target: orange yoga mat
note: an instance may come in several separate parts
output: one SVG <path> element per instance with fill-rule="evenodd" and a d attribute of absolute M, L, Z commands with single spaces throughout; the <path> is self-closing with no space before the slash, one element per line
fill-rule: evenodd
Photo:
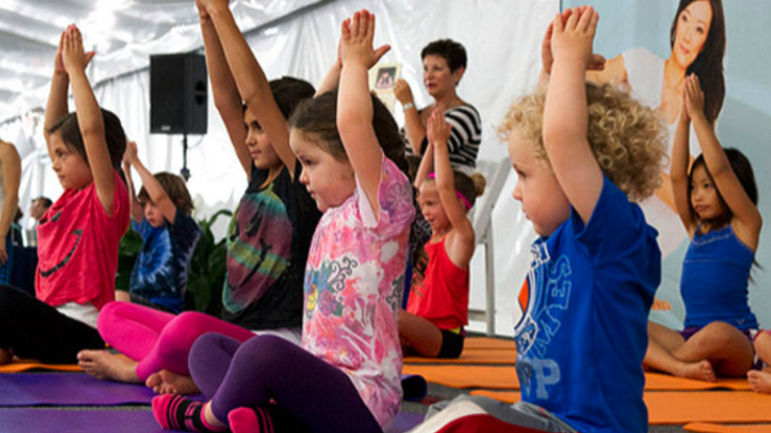
<path fill-rule="evenodd" d="M 516 360 L 516 351 L 509 349 L 477 348 L 464 348 L 462 355 L 456 359 L 446 359 L 428 358 L 416 356 L 404 357 L 404 364 L 410 364 L 481 364 L 514 365 Z"/>
<path fill-rule="evenodd" d="M 403 374 L 416 374 L 421 375 L 429 382 L 456 388 L 478 388 L 501 389 L 519 389 L 519 383 L 516 374 L 516 370 L 512 366 L 496 367 L 487 366 L 445 365 L 404 365 Z"/>
<path fill-rule="evenodd" d="M 738 425 L 724 425 L 708 423 L 689 423 L 684 426 L 683 429 L 689 431 L 705 433 L 771 433 L 771 424 L 756 424 L 750 425 L 746 424 Z"/>
<path fill-rule="evenodd" d="M 700 391 L 696 392 L 648 392 L 643 395 L 648 408 L 650 424 L 683 424 L 691 422 L 738 423 L 752 423 L 771 422 L 771 396 L 745 391 Z"/>
<path fill-rule="evenodd" d="M 0 373 L 16 373 L 36 369 L 40 369 L 70 372 L 81 372 L 82 368 L 76 364 L 46 364 L 40 363 L 34 360 L 19 360 L 17 359 L 8 364 L 0 365 Z"/>
<path fill-rule="evenodd" d="M 486 337 L 467 337 L 464 342 L 464 350 L 469 349 L 504 349 L 516 351 L 516 346 L 514 340 Z"/>
<path fill-rule="evenodd" d="M 514 403 L 520 400 L 521 397 L 520 392 L 508 391 L 502 391 L 480 390 L 475 390 L 470 392 L 470 395 L 485 396 L 497 400 L 513 404 Z"/>
<path fill-rule="evenodd" d="M 650 373 L 645 373 L 646 380 L 645 391 L 693 391 L 719 389 L 728 389 L 738 391 L 749 391 L 750 389 L 747 379 L 720 379 L 715 382 L 708 382 L 690 379 L 675 377 L 670 375 L 658 373 Z"/>

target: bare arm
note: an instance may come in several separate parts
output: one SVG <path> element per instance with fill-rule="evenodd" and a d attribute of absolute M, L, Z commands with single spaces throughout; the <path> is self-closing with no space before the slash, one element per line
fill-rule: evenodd
<path fill-rule="evenodd" d="M 443 113 L 435 110 L 429 119 L 428 128 L 429 141 L 434 148 L 433 158 L 436 171 L 436 181 L 437 189 L 442 206 L 452 226 L 452 236 L 447 238 L 446 249 L 448 255 L 455 265 L 463 269 L 467 268 L 474 251 L 475 235 L 471 222 L 467 216 L 467 210 L 460 205 L 456 192 L 454 182 L 454 175 L 450 163 L 447 144 L 450 134 L 450 126 L 446 124 Z M 431 154 L 426 154 L 425 159 L 432 158 Z"/>
<path fill-rule="evenodd" d="M 762 217 L 757 207 L 748 196 L 733 169 L 716 135 L 703 110 L 704 102 L 704 96 L 698 78 L 694 75 L 687 77 L 685 85 L 686 101 L 696 134 L 700 144 L 706 165 L 728 208 L 732 211 L 734 220 L 732 222 L 737 230 L 737 235 L 746 245 L 755 250 L 758 244 L 762 222 Z"/>
<path fill-rule="evenodd" d="M 430 141 L 426 150 L 426 154 L 421 160 L 419 168 L 414 182 L 414 186 L 419 189 L 423 183 L 434 170 L 434 160 L 433 156 L 434 152 L 433 145 Z"/>
<path fill-rule="evenodd" d="M 420 114 L 414 104 L 414 98 L 410 88 L 405 80 L 399 78 L 394 86 L 394 95 L 400 102 L 404 108 L 405 129 L 408 140 L 413 153 L 417 155 L 421 155 L 421 144 L 426 136 L 427 131 L 421 121 Z"/>
<path fill-rule="evenodd" d="M 337 51 L 338 51 L 337 58 L 324 77 L 316 90 L 316 94 L 313 96 L 318 96 L 327 92 L 337 89 L 339 85 L 340 76 L 342 68 L 342 64 L 340 54 L 341 47 L 339 41 Z"/>
<path fill-rule="evenodd" d="M 78 119 L 78 125 L 84 141 L 84 145 L 99 200 L 108 216 L 112 216 L 114 200 L 115 186 L 114 171 L 106 141 L 105 130 L 102 113 L 94 95 L 85 73 L 86 62 L 80 30 L 73 26 L 66 32 L 62 58 L 69 77 L 71 81 Z"/>
<path fill-rule="evenodd" d="M 342 55 L 343 65 L 338 96 L 337 123 L 341 139 L 356 176 L 368 199 L 375 216 L 380 214 L 380 206 L 378 200 L 378 191 L 382 178 L 383 154 L 372 124 L 373 110 L 371 98 L 368 88 L 368 77 L 367 70 L 383 55 L 377 53 L 387 51 L 388 47 L 381 47 L 376 50 L 372 47 L 375 28 L 375 17 L 366 11 L 356 12 L 349 27 L 347 20 L 342 26 Z"/>
<path fill-rule="evenodd" d="M 124 158 L 123 169 L 125 174 L 129 197 L 130 214 L 132 219 L 137 222 L 141 222 L 143 218 L 143 209 L 141 204 L 138 200 L 131 173 L 131 164 L 126 161 L 125 156 Z"/>
<path fill-rule="evenodd" d="M 247 107 L 259 122 L 261 127 L 265 131 L 272 146 L 281 160 L 287 168 L 290 175 L 293 179 L 295 171 L 296 159 L 289 145 L 289 129 L 287 120 L 280 110 L 274 98 L 265 74 L 237 26 L 226 2 L 212 2 L 211 7 L 207 6 L 207 10 L 217 31 L 228 64 L 233 74 L 239 93 L 246 103 Z"/>
<path fill-rule="evenodd" d="M 674 136 L 670 174 L 672 189 L 676 210 L 687 231 L 692 235 L 695 228 L 694 223 L 695 223 L 688 197 L 688 191 L 690 187 L 688 180 L 687 172 L 690 158 L 689 152 L 690 118 L 685 101 L 683 101 L 680 117 L 677 124 Z M 682 96 L 685 97 L 685 91 Z"/>
<path fill-rule="evenodd" d="M 240 164 L 250 179 L 251 175 L 252 159 L 246 144 L 247 131 L 244 125 L 242 110 L 242 101 L 235 81 L 229 67 L 215 27 L 209 15 L 199 2 L 196 2 L 199 12 L 199 16 L 206 55 L 207 68 L 212 88 L 214 103 L 223 121 Z"/>
<path fill-rule="evenodd" d="M 160 184 L 149 170 L 145 167 L 141 161 L 137 158 L 132 164 L 137 171 L 142 181 L 142 183 L 149 196 L 151 201 L 157 206 L 164 218 L 168 221 L 173 223 L 177 211 L 176 207 Z"/>
<path fill-rule="evenodd" d="M 0 169 L 2 173 L 2 177 L 3 187 L 5 191 L 5 197 L 0 218 L 0 255 L 0 263 L 5 264 L 7 261 L 7 250 L 6 239 L 18 208 L 18 195 L 21 173 L 21 163 L 19 155 L 14 145 L 0 140 Z"/>
<path fill-rule="evenodd" d="M 555 54 L 555 58 L 546 99 L 543 132 L 544 144 L 556 177 L 565 194 L 584 222 L 588 222 L 602 191 L 603 177 L 598 163 L 594 157 L 587 138 L 588 124 L 588 110 L 586 102 L 585 72 L 592 55 L 592 40 L 594 36 L 598 19 L 598 15 L 590 7 L 581 14 L 574 11 L 563 26 L 559 13 L 553 22 L 552 48 Z"/>

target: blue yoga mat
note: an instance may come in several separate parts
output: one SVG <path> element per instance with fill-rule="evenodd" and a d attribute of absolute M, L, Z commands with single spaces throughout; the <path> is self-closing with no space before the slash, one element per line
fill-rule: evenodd
<path fill-rule="evenodd" d="M 0 432 L 46 432 L 69 433 L 94 433 L 108 431 L 112 433 L 169 433 L 169 430 L 162 430 L 155 421 L 151 411 L 86 410 L 66 410 L 18 408 L 14 409 L 0 409 Z M 385 433 L 403 433 L 420 423 L 423 418 L 423 414 L 405 413 L 399 413 L 392 427 Z"/>
<path fill-rule="evenodd" d="M 0 374 L 0 406 L 10 407 L 19 406 L 51 405 L 66 406 L 106 406 L 126 404 L 150 404 L 152 399 L 156 394 L 150 389 L 142 385 L 121 383 L 99 380 L 84 374 L 41 373 L 31 374 Z"/>

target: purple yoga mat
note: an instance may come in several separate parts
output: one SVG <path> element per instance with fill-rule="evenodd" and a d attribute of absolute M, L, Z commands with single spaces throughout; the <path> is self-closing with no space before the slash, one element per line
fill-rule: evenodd
<path fill-rule="evenodd" d="M 155 394 L 152 390 L 142 385 L 128 384 L 99 380 L 84 374 L 41 373 L 29 374 L 21 373 L 17 374 L 0 374 L 0 406 L 26 406 L 43 405 L 76 406 L 80 405 L 105 406 L 137 403 L 149 405 Z"/>
<path fill-rule="evenodd" d="M 87 410 L 64 410 L 18 408 L 14 409 L 0 409 L 0 432 L 46 432 L 69 433 L 94 433 L 108 431 L 112 433 L 170 433 L 170 430 L 162 430 L 153 418 L 152 412 L 148 411 Z M 407 413 L 399 413 L 392 426 L 386 433 L 403 433 L 420 423 L 423 418 L 423 414 Z"/>

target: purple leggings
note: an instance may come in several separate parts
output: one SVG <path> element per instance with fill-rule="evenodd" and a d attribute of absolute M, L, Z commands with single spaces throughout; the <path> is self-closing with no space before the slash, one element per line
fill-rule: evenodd
<path fill-rule="evenodd" d="M 256 335 L 248 330 L 205 314 L 196 312 L 185 312 L 177 316 L 140 305 L 126 302 L 110 302 L 102 309 L 98 318 L 98 330 L 104 340 L 125 355 L 139 363 L 136 369 L 137 376 L 143 381 L 156 372 L 165 369 L 181 375 L 189 375 L 188 358 L 193 343 L 203 334 L 213 332 L 223 334 L 242 342 Z"/>
<path fill-rule="evenodd" d="M 310 426 L 313 432 L 339 432 L 343 425 L 345 431 L 364 433 L 382 433 L 382 429 L 359 395 L 351 380 L 344 372 L 307 351 L 279 337 L 268 335 L 258 336 L 243 343 L 219 334 L 206 334 L 196 341 L 190 353 L 189 365 L 191 374 L 198 387 L 211 401 L 211 409 L 218 420 L 225 422 L 230 411 L 239 407 L 263 407 L 273 400 L 283 411 Z"/>

